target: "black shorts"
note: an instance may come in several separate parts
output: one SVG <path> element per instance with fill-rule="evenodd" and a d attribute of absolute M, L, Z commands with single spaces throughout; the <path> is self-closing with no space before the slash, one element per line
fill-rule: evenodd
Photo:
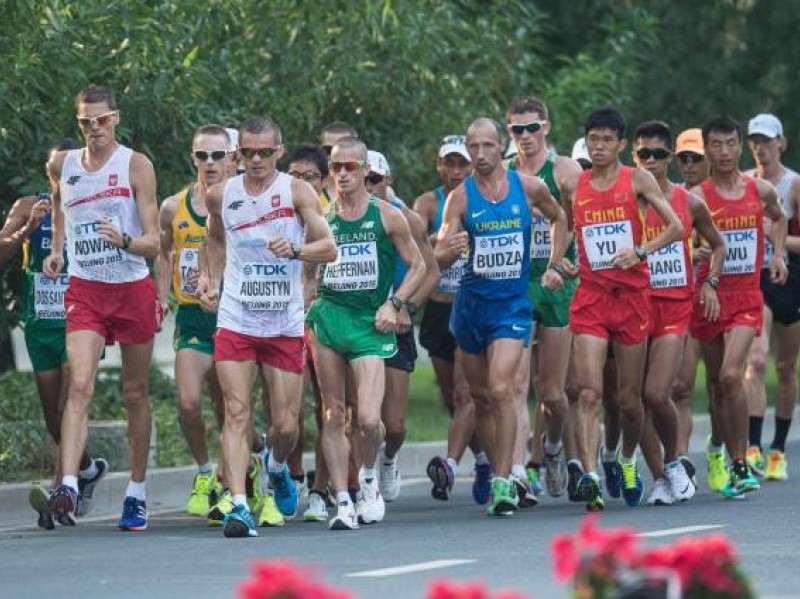
<path fill-rule="evenodd" d="M 765 304 L 772 312 L 774 321 L 783 325 L 790 325 L 800 321 L 800 266 L 793 264 L 788 264 L 789 276 L 785 285 L 775 285 L 771 283 L 768 269 L 761 269 L 760 285 Z"/>
<path fill-rule="evenodd" d="M 393 356 L 385 359 L 385 365 L 386 367 L 411 373 L 414 369 L 417 356 L 416 340 L 415 340 L 413 329 L 408 332 L 396 335 L 398 352 Z"/>
<path fill-rule="evenodd" d="M 449 324 L 452 307 L 451 303 L 428 300 L 420 326 L 420 343 L 428 352 L 431 357 L 441 359 L 450 363 L 454 363 L 456 344 L 455 339 L 449 329 Z"/>

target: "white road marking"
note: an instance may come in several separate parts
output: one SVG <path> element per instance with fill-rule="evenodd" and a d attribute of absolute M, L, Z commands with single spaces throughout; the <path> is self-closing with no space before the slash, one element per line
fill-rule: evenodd
<path fill-rule="evenodd" d="M 346 574 L 347 577 L 385 577 L 405 574 L 432 570 L 467 564 L 478 561 L 474 559 L 443 559 L 414 564 L 357 572 Z"/>
<path fill-rule="evenodd" d="M 690 526 L 659 530 L 637 534 L 638 537 L 647 538 L 656 538 L 702 531 L 722 528 L 726 525 L 696 525 Z"/>

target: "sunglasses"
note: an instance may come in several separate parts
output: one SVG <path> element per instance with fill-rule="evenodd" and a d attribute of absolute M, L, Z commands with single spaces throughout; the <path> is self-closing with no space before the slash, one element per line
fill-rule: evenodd
<path fill-rule="evenodd" d="M 385 176 L 375 173 L 370 173 L 364 178 L 371 184 L 376 185 L 381 183 L 385 180 Z"/>
<path fill-rule="evenodd" d="M 244 158 L 248 159 L 252 159 L 257 155 L 263 159 L 269 158 L 273 156 L 278 152 L 278 148 L 239 148 L 239 151 Z"/>
<path fill-rule="evenodd" d="M 293 177 L 299 179 L 309 182 L 314 181 L 321 177 L 321 173 L 310 171 L 307 172 L 289 171 L 288 174 Z"/>
<path fill-rule="evenodd" d="M 335 173 L 339 173 L 342 168 L 348 172 L 355 172 L 366 164 L 362 159 L 357 161 L 353 161 L 337 162 L 331 161 L 329 164 L 329 168 L 330 172 Z"/>
<path fill-rule="evenodd" d="M 80 116 L 76 117 L 78 122 L 79 126 L 84 127 L 104 126 L 110 122 L 113 116 L 117 114 L 117 109 L 94 117 L 84 117 Z"/>
<path fill-rule="evenodd" d="M 530 133 L 535 133 L 539 131 L 544 125 L 545 121 L 533 121 L 533 122 L 521 124 L 509 124 L 508 129 L 512 134 L 517 135 L 521 135 L 524 131 L 528 131 Z"/>
<path fill-rule="evenodd" d="M 215 162 L 219 161 L 226 157 L 228 153 L 227 151 L 223 150 L 206 151 L 202 150 L 196 150 L 191 154 L 199 161 L 203 162 L 207 161 L 209 157 Z"/>
<path fill-rule="evenodd" d="M 670 156 L 670 151 L 664 148 L 649 148 L 643 147 L 636 150 L 636 154 L 639 159 L 643 161 L 646 161 L 652 158 L 656 160 L 664 160 Z"/>
<path fill-rule="evenodd" d="M 685 165 L 689 165 L 701 162 L 705 159 L 703 155 L 692 152 L 683 152 L 677 155 L 677 157 L 680 162 Z"/>

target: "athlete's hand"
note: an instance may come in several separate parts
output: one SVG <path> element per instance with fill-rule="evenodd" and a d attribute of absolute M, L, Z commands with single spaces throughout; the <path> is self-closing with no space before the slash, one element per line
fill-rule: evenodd
<path fill-rule="evenodd" d="M 102 219 L 97 222 L 97 232 L 106 240 L 111 244 L 118 248 L 122 248 L 124 244 L 124 238 L 122 232 L 117 229 L 111 221 L 110 219 Z"/>
<path fill-rule="evenodd" d="M 550 291 L 556 291 L 562 288 L 564 283 L 560 274 L 552 268 L 548 268 L 543 274 L 541 278 L 542 287 Z"/>
<path fill-rule="evenodd" d="M 692 256 L 694 262 L 709 262 L 712 254 L 710 246 L 703 244 L 693 249 Z"/>
<path fill-rule="evenodd" d="M 34 204 L 32 208 L 25 226 L 26 234 L 29 235 L 38 228 L 45 216 L 50 212 L 51 208 L 50 202 L 47 200 L 40 200 Z"/>
<path fill-rule="evenodd" d="M 788 271 L 783 256 L 775 255 L 771 259 L 769 267 L 771 284 L 783 285 L 786 283 L 788 276 Z"/>
<path fill-rule="evenodd" d="M 457 255 L 464 253 L 468 246 L 468 233 L 465 231 L 460 231 L 447 237 L 444 242 L 447 249 L 451 252 Z"/>
<path fill-rule="evenodd" d="M 219 303 L 219 285 L 213 285 L 206 275 L 200 275 L 198 282 L 197 293 L 200 304 L 202 310 L 208 313 L 215 313 L 218 311 Z"/>
<path fill-rule="evenodd" d="M 718 320 L 720 313 L 720 306 L 716 290 L 712 286 L 705 282 L 701 287 L 699 303 L 704 306 L 704 318 L 711 322 L 715 322 Z"/>
<path fill-rule="evenodd" d="M 294 256 L 294 251 L 290 242 L 282 236 L 278 236 L 269 240 L 266 245 L 269 250 L 278 258 L 285 259 L 292 259 Z"/>
<path fill-rule="evenodd" d="M 576 277 L 579 273 L 579 268 L 577 264 L 573 264 L 570 260 L 566 258 L 562 258 L 562 266 L 564 269 L 566 277 L 572 278 Z"/>
<path fill-rule="evenodd" d="M 49 278 L 54 279 L 58 277 L 64 266 L 64 260 L 62 255 L 52 255 L 47 256 L 43 262 L 43 271 Z"/>
<path fill-rule="evenodd" d="M 641 263 L 641 261 L 633 248 L 626 248 L 621 250 L 613 257 L 611 262 L 613 266 L 622 270 L 627 270 Z"/>
<path fill-rule="evenodd" d="M 157 300 L 155 306 L 156 316 L 156 323 L 157 325 L 156 332 L 160 332 L 161 330 L 164 319 L 169 310 L 168 304 L 164 304 Z"/>
<path fill-rule="evenodd" d="M 411 326 L 411 318 L 409 313 L 405 305 L 402 309 L 397 312 L 396 333 L 404 333 L 410 330 Z"/>
<path fill-rule="evenodd" d="M 384 333 L 395 331 L 397 326 L 398 312 L 391 302 L 387 301 L 376 311 L 375 322 L 375 327 L 379 332 Z"/>

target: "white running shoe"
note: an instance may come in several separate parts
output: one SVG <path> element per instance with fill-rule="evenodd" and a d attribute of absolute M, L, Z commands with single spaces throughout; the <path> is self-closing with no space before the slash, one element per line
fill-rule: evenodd
<path fill-rule="evenodd" d="M 95 503 L 95 493 L 98 485 L 108 473 L 110 469 L 108 462 L 103 457 L 98 457 L 93 459 L 97 469 L 97 473 L 93 478 L 89 479 L 78 477 L 78 486 L 79 488 L 78 499 L 75 511 L 75 516 L 79 517 L 83 517 L 93 510 Z"/>
<path fill-rule="evenodd" d="M 391 502 L 398 498 L 400 493 L 402 482 L 401 476 L 397 464 L 397 455 L 392 458 L 387 458 L 382 450 L 378 455 L 379 471 L 379 486 L 380 492 L 386 502 Z"/>
<path fill-rule="evenodd" d="M 679 459 L 675 461 L 665 465 L 665 475 L 669 483 L 672 495 L 675 501 L 680 502 L 686 501 L 692 498 L 695 494 L 696 488 L 687 472 L 683 464 Z"/>
<path fill-rule="evenodd" d="M 326 521 L 328 516 L 327 509 L 323 496 L 319 492 L 313 491 L 309 493 L 308 507 L 303 514 L 304 521 L 313 522 Z"/>
<path fill-rule="evenodd" d="M 374 479 L 369 483 L 363 479 L 361 481 L 360 491 L 356 507 L 356 511 L 358 518 L 358 522 L 362 524 L 370 524 L 382 521 L 385 514 L 385 505 L 384 500 L 379 489 L 378 481 Z"/>
<path fill-rule="evenodd" d="M 356 514 L 356 510 L 351 501 L 348 500 L 337 503 L 337 514 L 329 522 L 329 530 L 357 530 L 359 526 Z"/>
<path fill-rule="evenodd" d="M 674 501 L 668 481 L 662 477 L 655 480 L 655 482 L 651 494 L 647 501 L 647 504 L 657 506 L 673 505 Z"/>
<path fill-rule="evenodd" d="M 546 433 L 541 436 L 543 451 L 545 471 L 545 486 L 550 497 L 559 497 L 566 492 L 568 483 L 568 475 L 566 461 L 563 454 L 563 445 L 556 455 L 548 455 L 544 449 L 544 445 L 546 437 Z"/>

